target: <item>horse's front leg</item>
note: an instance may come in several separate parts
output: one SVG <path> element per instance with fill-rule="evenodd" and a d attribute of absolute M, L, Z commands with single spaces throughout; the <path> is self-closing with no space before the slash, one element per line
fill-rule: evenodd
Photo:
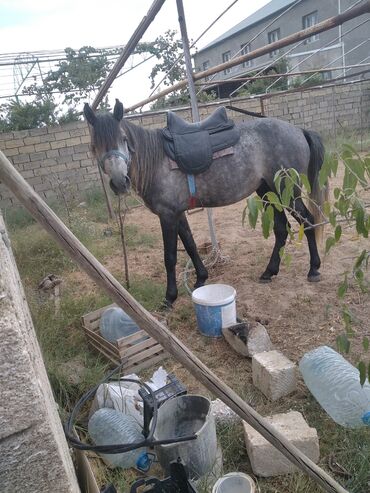
<path fill-rule="evenodd" d="M 203 286 L 208 277 L 208 272 L 203 263 L 200 257 L 188 223 L 185 213 L 180 216 L 179 223 L 178 232 L 185 249 L 192 261 L 196 272 L 196 282 L 193 288 L 197 288 Z"/>
<path fill-rule="evenodd" d="M 167 284 L 165 300 L 165 305 L 169 308 L 171 308 L 174 301 L 176 300 L 178 293 L 176 282 L 177 245 L 178 225 L 178 217 L 172 215 L 166 215 L 160 216 L 160 221 L 162 233 L 164 249 L 164 260 L 167 276 Z"/>

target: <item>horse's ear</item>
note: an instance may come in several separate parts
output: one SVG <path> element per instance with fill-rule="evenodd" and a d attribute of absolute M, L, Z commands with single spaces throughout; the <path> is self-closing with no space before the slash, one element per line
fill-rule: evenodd
<path fill-rule="evenodd" d="M 84 115 L 86 119 L 90 125 L 94 126 L 94 125 L 96 121 L 96 116 L 94 112 L 91 108 L 88 103 L 85 103 L 84 108 Z"/>
<path fill-rule="evenodd" d="M 119 122 L 122 120 L 124 113 L 124 108 L 122 103 L 117 99 L 116 100 L 116 104 L 115 102 L 114 110 L 113 114 L 115 119 Z"/>

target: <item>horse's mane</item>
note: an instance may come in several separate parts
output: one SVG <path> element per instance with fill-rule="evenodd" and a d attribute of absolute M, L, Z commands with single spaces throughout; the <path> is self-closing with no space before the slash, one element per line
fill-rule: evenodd
<path fill-rule="evenodd" d="M 127 137 L 132 159 L 130 175 L 134 186 L 139 194 L 144 197 L 152 182 L 157 162 L 163 161 L 164 155 L 163 146 L 159 130 L 151 130 L 135 125 L 125 119 L 121 121 L 121 125 Z M 94 124 L 94 131 L 93 148 L 99 149 L 104 151 L 116 148 L 117 144 L 121 139 L 119 123 L 110 113 L 105 113 L 99 115 Z"/>
<path fill-rule="evenodd" d="M 165 158 L 163 147 L 162 139 L 160 135 L 160 130 L 156 129 L 154 130 L 148 129 L 135 125 L 124 118 L 121 123 L 127 137 L 130 148 L 133 163 L 132 170 L 132 180 L 137 191 L 143 198 L 151 185 L 156 168 L 157 163 L 161 162 Z"/>

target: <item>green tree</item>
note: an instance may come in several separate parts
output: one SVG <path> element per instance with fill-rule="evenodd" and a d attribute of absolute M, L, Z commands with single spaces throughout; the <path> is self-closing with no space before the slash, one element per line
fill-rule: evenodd
<path fill-rule="evenodd" d="M 0 107 L 0 131 L 5 132 L 36 128 L 45 125 L 52 125 L 58 122 L 57 121 L 55 114 L 56 105 L 52 99 L 46 99 L 28 103 L 30 102 L 23 103 L 17 100 L 13 100 L 9 103 L 5 104 Z"/>
<path fill-rule="evenodd" d="M 360 237 L 368 239 L 370 231 L 370 204 L 367 193 L 370 189 L 370 154 L 362 156 L 350 145 L 344 144 L 340 152 L 327 155 L 319 175 L 319 182 L 322 187 L 329 178 L 337 175 L 340 162 L 344 168 L 343 178 L 340 186 L 333 189 L 334 202 L 325 202 L 320 210 L 323 219 L 322 223 L 331 228 L 331 234 L 326 238 L 325 249 L 326 255 L 335 245 L 340 244 L 343 228 L 351 228 Z M 280 210 L 291 211 L 297 191 L 300 197 L 313 208 L 318 206 L 309 198 L 310 186 L 308 179 L 305 175 L 300 175 L 293 169 L 279 171 L 274 178 L 276 192 L 269 192 L 262 198 L 252 196 L 248 199 L 246 208 L 243 214 L 243 222 L 248 214 L 250 224 L 254 229 L 260 216 L 264 237 L 268 238 L 272 230 L 274 218 L 274 209 Z M 337 294 L 342 303 L 341 307 L 344 331 L 336 340 L 339 351 L 349 353 L 351 341 L 355 336 L 354 327 L 364 327 L 368 321 L 362 321 L 360 313 L 354 313 L 346 303 L 346 295 L 350 290 L 357 289 L 370 300 L 370 280 L 368 274 L 368 270 L 370 259 L 370 247 L 368 242 L 367 247 L 359 249 L 358 254 L 353 257 L 352 269 L 342 273 L 342 280 L 338 279 Z M 361 384 L 365 382 L 366 376 L 370 379 L 370 361 L 366 362 L 362 360 L 358 362 Z M 288 229 L 291 239 L 301 241 L 304 234 L 304 227 L 302 224 L 297 232 Z M 362 344 L 365 351 L 369 349 L 369 338 L 365 335 L 362 340 Z M 281 257 L 289 260 L 283 248 L 280 253 Z M 316 225 L 310 224 L 306 228 L 314 228 Z"/>

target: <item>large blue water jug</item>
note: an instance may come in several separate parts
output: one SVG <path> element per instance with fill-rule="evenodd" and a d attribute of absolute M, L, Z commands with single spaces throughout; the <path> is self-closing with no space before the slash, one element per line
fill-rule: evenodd
<path fill-rule="evenodd" d="M 124 414 L 114 409 L 108 408 L 101 408 L 93 414 L 88 423 L 88 431 L 91 438 L 96 445 L 118 445 L 139 443 L 144 440 L 141 427 L 133 416 Z M 100 453 L 105 462 L 112 467 L 135 468 L 146 471 L 150 468 L 150 463 L 147 452 L 145 448 L 140 448 L 128 452 L 115 454 Z"/>
<path fill-rule="evenodd" d="M 119 307 L 111 307 L 106 309 L 103 313 L 101 317 L 99 326 L 101 335 L 107 340 L 114 343 L 119 339 L 123 337 L 131 335 L 140 330 L 133 320 Z"/>
<path fill-rule="evenodd" d="M 306 385 L 315 398 L 323 408 L 331 417 L 337 423 L 345 427 L 354 428 L 366 425 L 370 426 L 370 385 L 368 381 L 361 387 L 359 371 L 354 367 L 341 355 L 329 347 L 325 346 L 321 346 L 305 354 L 300 361 L 299 367 Z"/>

